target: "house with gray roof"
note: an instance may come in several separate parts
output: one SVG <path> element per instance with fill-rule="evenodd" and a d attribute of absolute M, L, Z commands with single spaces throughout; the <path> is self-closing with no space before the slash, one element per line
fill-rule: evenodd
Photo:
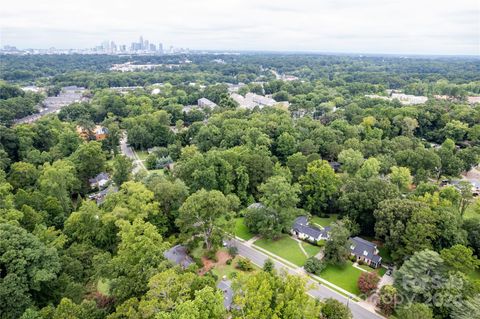
<path fill-rule="evenodd" d="M 322 229 L 314 226 L 310 225 L 307 216 L 300 216 L 295 219 L 291 231 L 291 233 L 300 239 L 305 240 L 312 242 L 317 242 L 321 240 L 328 240 L 330 236 L 329 234 L 330 230 L 330 227 L 326 227 Z"/>
<path fill-rule="evenodd" d="M 354 237 L 350 238 L 350 247 L 351 255 L 355 256 L 357 261 L 362 261 L 368 265 L 374 268 L 380 267 L 381 263 L 382 257 L 378 255 L 379 252 L 375 244 L 359 237 Z"/>
<path fill-rule="evenodd" d="M 233 291 L 231 287 L 232 282 L 231 281 L 226 279 L 227 278 L 224 278 L 217 284 L 217 288 L 221 290 L 224 296 L 224 302 L 223 300 L 224 307 L 228 310 L 230 310 L 232 305 L 233 299 Z"/>
<path fill-rule="evenodd" d="M 194 260 L 188 255 L 187 250 L 184 246 L 180 245 L 176 245 L 169 250 L 164 252 L 164 257 L 173 263 L 173 264 L 178 265 L 184 269 L 194 263 Z"/>

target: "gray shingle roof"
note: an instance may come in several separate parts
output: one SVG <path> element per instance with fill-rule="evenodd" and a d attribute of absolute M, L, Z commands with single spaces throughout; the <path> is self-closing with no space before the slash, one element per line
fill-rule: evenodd
<path fill-rule="evenodd" d="M 350 238 L 351 244 L 352 242 L 353 250 L 351 247 L 351 253 L 357 256 L 360 256 L 371 260 L 376 263 L 380 262 L 381 261 L 381 257 L 380 256 L 376 254 L 377 246 L 373 243 L 359 237 L 354 237 Z"/>
<path fill-rule="evenodd" d="M 223 304 L 226 309 L 230 309 L 233 301 L 233 291 L 231 287 L 231 282 L 230 280 L 222 279 L 217 285 L 218 289 L 222 290 L 224 296 L 224 300 Z"/>
<path fill-rule="evenodd" d="M 309 225 L 307 216 L 300 216 L 295 219 L 292 229 L 298 233 L 302 233 L 309 236 L 314 238 L 323 237 L 327 237 L 330 230 L 330 227 L 326 227 L 322 229 L 320 229 L 314 226 Z"/>
<path fill-rule="evenodd" d="M 179 265 L 183 268 L 187 268 L 189 265 L 194 263 L 193 259 L 187 254 L 187 251 L 185 247 L 180 245 L 176 245 L 169 250 L 164 252 L 164 257 L 173 263 L 177 265 Z"/>

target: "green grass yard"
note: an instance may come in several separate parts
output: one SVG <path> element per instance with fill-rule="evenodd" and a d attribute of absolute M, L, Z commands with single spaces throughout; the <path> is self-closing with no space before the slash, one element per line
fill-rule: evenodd
<path fill-rule="evenodd" d="M 235 268 L 235 266 L 239 258 L 238 256 L 233 259 L 231 264 L 230 265 L 224 264 L 226 265 L 216 265 L 212 270 L 213 273 L 218 277 L 218 281 L 222 280 L 223 277 L 226 276 L 226 278 L 231 279 L 231 274 L 233 273 L 252 274 L 256 273 L 259 269 L 256 265 L 252 264 L 254 269 L 255 270 L 253 270 L 249 272 L 245 272 Z"/>
<path fill-rule="evenodd" d="M 303 266 L 307 258 L 300 248 L 298 242 L 286 235 L 277 240 L 273 240 L 261 239 L 257 240 L 254 244 L 272 253 L 273 254 L 283 258 L 300 267 Z"/>
<path fill-rule="evenodd" d="M 327 265 L 326 269 L 321 273 L 320 277 L 344 289 L 353 294 L 358 295 L 362 292 L 358 289 L 357 283 L 358 279 L 362 272 L 362 271 L 354 267 L 352 261 L 348 261 L 343 267 L 331 265 Z"/>
<path fill-rule="evenodd" d="M 321 248 L 322 247 L 316 246 L 314 245 L 306 242 L 302 242 L 301 244 L 304 249 L 307 253 L 309 257 L 314 256 L 320 252 Z"/>
<path fill-rule="evenodd" d="M 244 218 L 242 217 L 238 217 L 240 218 L 235 218 L 235 227 L 234 232 L 235 230 L 235 235 L 241 238 L 241 239 L 248 240 L 254 237 L 254 234 L 252 234 L 244 223 Z"/>
<path fill-rule="evenodd" d="M 152 174 L 164 175 L 164 170 L 162 169 L 156 169 L 152 170 L 149 170 L 148 173 L 149 175 Z"/>
<path fill-rule="evenodd" d="M 143 161 L 144 160 L 146 159 L 148 155 L 149 155 L 147 151 L 140 150 L 136 150 L 134 151 L 139 159 Z"/>
<path fill-rule="evenodd" d="M 311 223 L 320 225 L 320 226 L 324 227 L 329 226 L 329 225 L 337 220 L 338 215 L 334 214 L 330 215 L 328 216 L 330 217 L 323 218 L 325 217 L 313 216 L 311 218 Z"/>

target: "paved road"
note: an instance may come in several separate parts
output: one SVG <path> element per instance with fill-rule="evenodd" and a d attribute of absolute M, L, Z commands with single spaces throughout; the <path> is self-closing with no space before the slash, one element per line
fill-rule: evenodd
<path fill-rule="evenodd" d="M 133 162 L 133 168 L 132 173 L 135 174 L 140 170 L 145 168 L 142 162 L 138 159 L 133 150 L 127 143 L 127 136 L 125 132 L 120 140 L 120 145 L 121 153 L 132 160 Z"/>
<path fill-rule="evenodd" d="M 353 300 L 350 300 L 342 295 L 326 287 L 311 279 L 308 279 L 308 284 L 315 288 L 307 292 L 313 297 L 322 299 L 325 298 L 333 298 L 338 300 L 343 303 L 348 305 L 355 319 L 383 319 L 383 317 L 366 309 Z M 253 248 L 238 240 L 234 239 L 230 241 L 238 248 L 239 255 L 249 259 L 255 264 L 262 267 L 264 263 L 269 257 L 263 253 Z M 277 270 L 286 269 L 290 274 L 299 275 L 299 272 L 274 259 L 272 259 Z"/>

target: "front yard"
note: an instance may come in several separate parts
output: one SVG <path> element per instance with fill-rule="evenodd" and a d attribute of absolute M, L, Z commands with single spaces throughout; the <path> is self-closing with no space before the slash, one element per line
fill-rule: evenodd
<path fill-rule="evenodd" d="M 301 243 L 307 253 L 308 257 L 304 254 L 300 247 L 298 242 L 286 235 L 276 240 L 258 239 L 254 244 L 270 252 L 275 255 L 287 260 L 296 265 L 302 268 L 307 258 L 316 254 L 320 251 L 320 247 L 317 247 L 308 243 Z"/>
<path fill-rule="evenodd" d="M 235 230 L 234 228 L 235 236 L 241 237 L 240 238 L 248 241 L 250 239 L 254 237 L 254 234 L 252 234 L 244 223 L 244 218 L 242 217 L 238 217 L 240 218 L 235 218 Z"/>
<path fill-rule="evenodd" d="M 362 271 L 354 267 L 352 261 L 347 261 L 343 267 L 341 266 L 328 265 L 321 273 L 320 277 L 344 289 L 353 294 L 358 295 L 362 292 L 358 289 L 357 283 L 358 279 L 362 272 Z"/>

